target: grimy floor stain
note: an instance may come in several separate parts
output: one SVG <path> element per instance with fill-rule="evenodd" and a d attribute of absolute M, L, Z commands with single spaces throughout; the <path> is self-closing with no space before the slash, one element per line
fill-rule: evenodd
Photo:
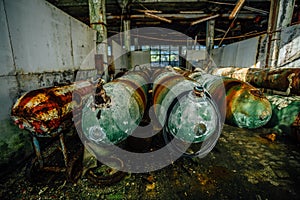
<path fill-rule="evenodd" d="M 0 199 L 251 199 L 257 200 L 268 199 L 300 199 L 300 193 L 299 189 L 300 181 L 300 145 L 290 139 L 279 137 L 273 142 L 260 136 L 265 130 L 263 129 L 251 130 L 247 130 L 225 125 L 215 148 L 204 158 L 192 158 L 182 157 L 172 164 L 160 170 L 152 172 L 140 174 L 131 174 L 127 173 L 120 181 L 108 186 L 102 185 L 97 185 L 85 176 L 81 177 L 76 183 L 67 182 L 63 173 L 49 173 L 45 176 L 37 173 L 34 181 L 27 180 L 25 173 L 25 166 L 21 166 L 19 169 L 3 178 L 0 183 Z"/>

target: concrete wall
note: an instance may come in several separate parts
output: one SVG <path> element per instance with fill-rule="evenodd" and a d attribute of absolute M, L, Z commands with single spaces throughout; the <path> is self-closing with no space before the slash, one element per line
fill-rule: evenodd
<path fill-rule="evenodd" d="M 296 26 L 291 26 L 286 28 L 282 30 L 281 37 L 280 48 L 278 62 L 278 66 L 281 67 L 300 67 L 300 25 L 294 25 Z"/>
<path fill-rule="evenodd" d="M 212 50 L 212 58 L 215 63 L 217 67 L 255 67 L 259 68 L 265 66 L 265 56 L 266 48 L 267 42 L 266 44 L 267 37 L 266 35 L 262 35 L 257 37 L 252 38 L 235 43 L 216 49 Z"/>
<path fill-rule="evenodd" d="M 75 19 L 43 0 L 0 0 L 0 36 L 1 40 L 0 45 L 0 100 L 2 108 L 0 114 L 0 129 L 5 132 L 0 134 L 0 149 L 2 153 L 0 157 L 0 169 L 3 174 L 3 166 L 12 165 L 11 160 L 19 161 L 16 158 L 22 158 L 32 150 L 30 141 L 24 140 L 29 133 L 20 130 L 10 123 L 10 111 L 11 107 L 16 100 L 23 92 L 42 87 L 52 86 L 56 82 L 74 81 L 80 79 L 85 79 L 96 75 L 96 71 L 94 65 L 94 59 L 96 35 L 95 31 L 84 24 Z"/>
<path fill-rule="evenodd" d="M 213 54 L 212 57 L 217 67 L 251 67 L 264 68 L 266 65 L 268 42 L 268 38 L 266 34 L 260 36 L 252 38 L 235 43 L 213 50 Z M 296 25 L 288 27 L 282 29 L 281 39 L 280 44 L 280 48 L 278 60 L 278 66 L 274 67 L 299 67 L 300 61 L 300 25 Z"/>
<path fill-rule="evenodd" d="M 96 36 L 95 31 L 43 0 L 0 0 L 0 35 L 1 39 L 0 58 L 0 80 L 3 84 L 0 90 L 0 102 L 7 101 L 7 95 L 9 92 L 11 97 L 16 96 L 21 92 L 30 90 L 41 87 L 51 86 L 54 82 L 58 82 L 68 80 L 73 81 L 76 79 L 75 75 L 78 70 L 94 70 L 93 55 L 86 59 L 95 47 Z M 10 79 L 17 79 L 12 86 L 5 83 L 8 76 L 15 76 Z M 6 112 L 0 112 L 0 120 L 8 117 Z M 11 107 L 11 103 L 4 107 Z M 19 86 L 18 90 L 14 89 Z M 14 90 L 16 94 L 12 94 Z"/>
<path fill-rule="evenodd" d="M 84 25 L 50 4 L 42 0 L 4 0 L 4 3 L 13 52 L 17 72 L 30 73 L 56 71 L 60 71 L 72 69 L 78 69 L 85 56 L 91 51 L 94 46 L 95 33 L 88 26 Z"/>

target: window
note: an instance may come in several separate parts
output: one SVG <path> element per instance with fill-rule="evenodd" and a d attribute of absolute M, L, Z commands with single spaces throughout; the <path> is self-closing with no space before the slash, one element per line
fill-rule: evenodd
<path fill-rule="evenodd" d="M 151 66 L 154 67 L 164 67 L 169 65 L 174 66 L 179 66 L 179 48 L 178 46 L 160 45 L 154 45 L 150 47 L 151 61 Z"/>

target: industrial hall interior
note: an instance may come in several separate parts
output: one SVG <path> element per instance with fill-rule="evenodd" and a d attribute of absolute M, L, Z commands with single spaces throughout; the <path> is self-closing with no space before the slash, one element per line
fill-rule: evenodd
<path fill-rule="evenodd" d="M 0 199 L 105 199 L 112 200 L 201 199 L 300 200 L 300 4 L 299 0 L 0 0 L 0 131 Z"/>

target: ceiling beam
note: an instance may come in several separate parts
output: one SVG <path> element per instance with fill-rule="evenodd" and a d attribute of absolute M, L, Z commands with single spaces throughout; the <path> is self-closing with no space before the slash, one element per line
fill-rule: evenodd
<path fill-rule="evenodd" d="M 84 2 L 71 2 L 57 3 L 56 6 L 59 7 L 78 7 L 85 6 L 89 6 L 88 1 Z"/>
<path fill-rule="evenodd" d="M 155 14 L 155 16 L 167 18 L 176 19 L 194 19 L 207 17 L 211 17 L 211 14 Z M 252 14 L 240 14 L 239 13 L 238 18 L 243 19 L 253 19 L 258 15 Z M 133 14 L 128 16 L 132 19 L 142 19 L 146 18 L 146 15 L 142 14 Z M 120 19 L 123 17 L 120 15 L 108 15 L 106 20 L 111 20 Z M 229 14 L 219 14 L 219 17 L 229 18 Z"/>
<path fill-rule="evenodd" d="M 237 14 L 240 10 L 245 2 L 245 0 L 238 0 L 238 3 L 237 1 L 236 5 L 231 13 L 229 17 L 229 19 L 234 19 Z"/>
<path fill-rule="evenodd" d="M 220 16 L 221 15 L 217 14 L 212 16 L 211 16 L 197 20 L 191 23 L 191 26 L 198 24 L 202 22 L 204 22 L 208 20 L 210 20 L 216 18 Z"/>
<path fill-rule="evenodd" d="M 215 31 L 222 32 L 222 33 L 226 33 L 226 31 L 222 29 L 216 28 L 215 27 Z"/>
<path fill-rule="evenodd" d="M 170 20 L 166 18 L 161 16 L 157 16 L 157 15 L 146 12 L 145 11 L 145 15 L 152 18 L 167 22 L 168 23 L 172 23 L 172 20 Z"/>
<path fill-rule="evenodd" d="M 221 45 L 223 41 L 226 37 L 230 30 L 233 26 L 235 22 L 235 21 L 237 18 L 236 16 L 232 21 L 230 25 L 225 33 L 223 37 L 220 41 L 218 45 L 220 48 L 221 46 Z"/>
<path fill-rule="evenodd" d="M 178 13 L 183 14 L 203 14 L 206 12 L 199 10 L 194 11 L 196 10 L 192 11 L 181 11 Z"/>
<path fill-rule="evenodd" d="M 154 10 L 144 10 L 138 9 L 134 9 L 132 10 L 137 10 L 135 11 L 146 13 L 146 12 L 149 13 L 162 13 L 162 11 Z"/>
<path fill-rule="evenodd" d="M 259 13 L 264 15 L 268 15 L 270 13 L 268 11 L 264 11 L 264 10 L 252 7 L 248 6 L 243 6 L 243 9 L 248 10 L 250 11 Z"/>

